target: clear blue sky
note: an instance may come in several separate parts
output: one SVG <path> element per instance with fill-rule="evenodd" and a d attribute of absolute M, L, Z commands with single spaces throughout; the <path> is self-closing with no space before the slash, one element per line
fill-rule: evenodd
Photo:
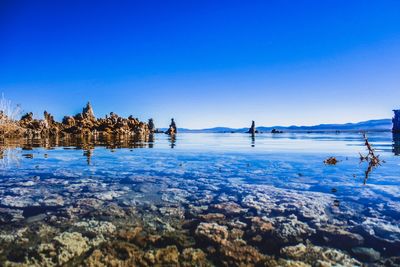
<path fill-rule="evenodd" d="M 324 123 L 338 123 L 392 117 L 391 110 L 400 107 L 400 1 L 336 0 L 316 1 L 208 1 L 204 0 L 160 1 L 36 1 L 0 0 L 0 90 L 8 98 L 41 117 L 45 108 L 59 119 L 65 114 L 75 114 L 89 100 L 93 103 L 96 115 L 102 116 L 111 111 L 126 116 L 132 114 L 144 120 L 153 117 L 158 127 L 165 127 L 173 116 L 180 127 L 197 128 L 217 126 L 244 127 L 254 119 L 258 125 L 306 125 Z"/>

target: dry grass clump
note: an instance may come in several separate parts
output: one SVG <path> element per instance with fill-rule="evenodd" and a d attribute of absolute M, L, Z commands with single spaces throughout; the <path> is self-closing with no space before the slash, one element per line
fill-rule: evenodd
<path fill-rule="evenodd" d="M 3 94 L 0 100 L 0 137 L 17 137 L 23 135 L 24 131 L 24 130 L 18 123 L 18 119 L 20 115 L 21 117 L 22 110 L 20 106 L 18 105 L 13 105 L 11 101 L 6 99 L 5 98 Z"/>

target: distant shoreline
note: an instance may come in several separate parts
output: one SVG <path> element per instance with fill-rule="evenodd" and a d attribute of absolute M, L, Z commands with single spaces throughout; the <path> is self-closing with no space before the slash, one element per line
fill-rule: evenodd
<path fill-rule="evenodd" d="M 260 126 L 256 128 L 259 133 L 270 133 L 274 129 L 278 131 L 288 132 L 295 133 L 295 132 L 299 133 L 320 132 L 318 133 L 329 132 L 329 133 L 336 132 L 360 132 L 364 131 L 373 132 L 391 132 L 392 128 L 392 119 L 381 119 L 379 120 L 371 120 L 354 123 L 336 124 L 322 124 L 310 126 Z M 246 133 L 249 128 L 242 128 L 220 127 L 212 127 L 214 128 L 194 129 L 182 128 L 178 128 L 178 132 L 183 133 Z M 161 128 L 160 130 L 166 130 Z"/>
<path fill-rule="evenodd" d="M 362 129 L 358 130 L 341 130 L 343 131 L 335 130 L 325 130 L 327 131 L 319 130 L 310 131 L 298 130 L 291 130 L 280 133 L 262 132 L 262 131 L 257 133 L 256 135 L 269 134 L 279 135 L 280 134 L 301 133 L 307 134 L 320 133 L 338 133 L 336 134 L 345 133 L 359 133 L 363 132 L 378 133 L 385 133 L 383 132 L 391 133 L 392 131 L 387 129 L 375 130 L 365 130 Z M 179 133 L 183 133 L 188 134 L 186 133 L 195 134 L 209 133 L 228 134 L 245 134 L 249 135 L 250 134 L 242 131 L 230 131 L 232 132 L 224 131 L 218 131 L 196 130 L 184 129 L 178 128 Z M 159 129 L 162 131 L 164 128 Z"/>

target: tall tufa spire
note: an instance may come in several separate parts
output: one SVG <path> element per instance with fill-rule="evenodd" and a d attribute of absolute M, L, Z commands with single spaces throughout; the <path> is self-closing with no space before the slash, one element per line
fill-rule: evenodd
<path fill-rule="evenodd" d="M 155 128 L 154 122 L 152 118 L 151 117 L 148 121 L 148 126 L 150 133 L 154 133 L 156 129 Z"/>
<path fill-rule="evenodd" d="M 392 132 L 395 133 L 400 133 L 400 109 L 398 110 L 393 110 L 394 114 L 394 116 L 392 120 L 393 124 Z"/>
<path fill-rule="evenodd" d="M 89 101 L 84 109 L 83 107 L 82 115 L 83 117 L 91 120 L 95 120 L 96 119 L 94 114 L 93 109 Z"/>
<path fill-rule="evenodd" d="M 257 132 L 258 134 L 258 132 L 255 126 L 255 121 L 252 121 L 251 127 L 249 129 L 247 133 L 249 133 L 253 135 L 255 135 Z"/>
<path fill-rule="evenodd" d="M 171 135 L 173 135 L 177 133 L 177 129 L 176 124 L 173 118 L 171 119 L 171 123 L 168 130 L 167 130 L 166 134 Z"/>

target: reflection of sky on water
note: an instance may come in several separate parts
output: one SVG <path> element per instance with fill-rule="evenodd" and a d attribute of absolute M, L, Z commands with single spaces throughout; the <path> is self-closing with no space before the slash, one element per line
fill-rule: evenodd
<path fill-rule="evenodd" d="M 118 149 L 118 145 L 110 146 L 80 145 L 74 144 L 66 145 L 58 142 L 58 146 L 45 148 L 25 145 L 23 149 L 5 149 L 6 154 L 2 157 L 3 163 L 10 159 L 10 166 L 3 166 L 3 173 L 7 171 L 37 169 L 50 171 L 54 168 L 78 169 L 82 171 L 113 168 L 118 166 L 123 170 L 135 171 L 146 170 L 156 171 L 160 169 L 175 168 L 177 163 L 184 163 L 185 172 L 195 172 L 201 171 L 210 175 L 218 166 L 231 175 L 241 176 L 243 180 L 264 183 L 281 184 L 300 182 L 304 184 L 311 184 L 317 181 L 320 185 L 327 184 L 356 184 L 363 174 L 366 164 L 359 162 L 359 153 L 365 154 L 365 149 L 362 137 L 358 134 L 318 134 L 260 134 L 253 138 L 249 135 L 241 134 L 180 134 L 173 138 L 161 134 L 157 135 L 147 142 L 131 146 L 122 144 Z M 369 135 L 369 139 L 378 153 L 385 162 L 382 166 L 374 170 L 370 184 L 378 183 L 389 183 L 396 184 L 396 180 L 400 159 L 394 156 L 393 152 L 397 151 L 398 147 L 393 145 L 391 133 L 377 133 Z M 326 166 L 321 162 L 328 156 L 336 156 L 341 161 L 335 166 Z M 14 165 L 9 157 L 18 157 L 19 165 Z"/>
<path fill-rule="evenodd" d="M 144 171 L 157 172 L 175 172 L 176 168 L 184 170 L 189 179 L 191 173 L 197 173 L 202 172 L 209 175 L 217 171 L 227 177 L 239 177 L 244 181 L 254 183 L 265 183 L 288 188 L 300 188 L 327 191 L 333 186 L 345 188 L 341 192 L 346 192 L 351 189 L 358 190 L 366 167 L 366 163 L 359 163 L 359 153 L 365 153 L 362 136 L 358 134 L 315 134 L 260 134 L 253 138 L 249 135 L 241 134 L 180 134 L 173 138 L 162 134 L 158 135 L 142 146 L 148 148 L 150 143 L 151 149 L 135 149 L 131 148 L 113 149 L 107 149 L 103 147 L 86 146 L 68 147 L 58 147 L 50 149 L 35 148 L 31 150 L 11 149 L 6 150 L 9 155 L 19 156 L 19 166 L 14 165 L 11 171 L 22 170 L 27 171 L 78 170 L 83 173 L 112 169 L 120 172 L 139 173 Z M 375 190 L 388 191 L 388 195 L 399 197 L 396 189 L 387 189 L 388 184 L 395 186 L 399 184 L 397 179 L 400 159 L 393 156 L 391 133 L 376 133 L 368 135 L 370 140 L 377 152 L 385 162 L 381 167 L 375 169 L 368 183 L 370 187 L 374 186 Z M 341 161 L 335 166 L 325 166 L 322 162 L 327 156 L 335 156 Z M 7 159 L 6 154 L 3 161 Z"/>

